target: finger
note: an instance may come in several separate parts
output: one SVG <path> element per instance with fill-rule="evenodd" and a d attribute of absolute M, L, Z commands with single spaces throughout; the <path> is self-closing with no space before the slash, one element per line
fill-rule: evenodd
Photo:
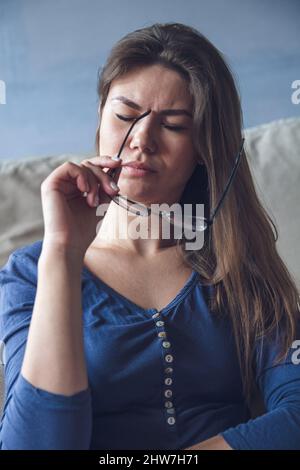
<path fill-rule="evenodd" d="M 92 168 L 91 165 L 98 167 L 102 169 L 103 173 L 107 174 L 117 183 L 115 179 L 115 175 L 118 169 L 122 169 L 121 168 L 122 159 L 112 159 L 117 157 L 111 157 L 106 155 L 102 155 L 102 156 L 93 157 L 89 159 L 86 159 L 81 162 L 82 165 Z M 112 189 L 117 190 L 117 186 Z"/>
<path fill-rule="evenodd" d="M 116 195 L 119 190 L 118 186 L 116 184 L 110 176 L 105 173 L 102 169 L 93 164 L 89 161 L 85 161 L 80 164 L 88 169 L 97 181 L 98 184 L 96 188 L 94 183 L 92 186 L 91 193 L 92 194 L 91 198 L 96 202 L 96 197 L 101 194 L 101 191 L 103 191 L 112 197 Z"/>
<path fill-rule="evenodd" d="M 86 197 L 89 206 L 94 207 L 99 204 L 96 198 L 99 193 L 99 180 L 90 169 L 83 165 L 79 165 L 72 162 L 65 162 L 54 170 L 43 182 L 41 186 L 42 193 L 45 194 L 50 190 L 61 190 L 65 192 L 65 194 L 70 194 L 70 191 L 74 192 L 74 184 L 79 192 Z"/>
<path fill-rule="evenodd" d="M 91 190 L 88 180 L 87 170 L 83 167 L 81 167 L 76 164 L 72 162 L 65 162 L 55 169 L 42 183 L 41 188 L 44 191 L 46 191 L 55 189 L 70 191 L 70 184 L 74 185 L 75 184 L 78 190 L 82 192 Z"/>
<path fill-rule="evenodd" d="M 86 200 L 89 206 L 93 207 L 97 207 L 99 204 L 99 187 L 100 185 L 98 180 L 95 176 L 90 170 L 86 168 L 87 172 L 87 178 L 89 183 L 90 189 L 89 191 L 84 193 L 83 196 L 86 197 Z"/>
<path fill-rule="evenodd" d="M 101 155 L 103 156 L 98 156 L 86 159 L 81 162 L 82 163 L 91 163 L 91 164 L 105 168 L 114 168 L 118 167 L 122 163 L 122 159 L 115 160 L 111 157 L 109 156 L 105 156 Z"/>
<path fill-rule="evenodd" d="M 77 184 L 77 188 L 85 195 L 88 205 L 92 207 L 96 207 L 99 203 L 99 201 L 95 199 L 98 194 L 98 181 L 96 177 L 91 173 L 89 169 L 84 166 L 78 165 L 72 162 L 66 162 L 66 166 L 67 172 L 71 178 L 78 174 L 77 181 L 76 179 Z"/>

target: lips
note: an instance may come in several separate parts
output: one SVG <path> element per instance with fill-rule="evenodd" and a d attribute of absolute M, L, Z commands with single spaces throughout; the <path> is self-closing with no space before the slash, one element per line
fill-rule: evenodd
<path fill-rule="evenodd" d="M 131 162 L 128 162 L 123 164 L 122 166 L 126 167 L 130 167 L 138 170 L 142 170 L 151 172 L 155 172 L 155 171 L 151 166 L 144 163 L 139 162 L 135 161 Z"/>

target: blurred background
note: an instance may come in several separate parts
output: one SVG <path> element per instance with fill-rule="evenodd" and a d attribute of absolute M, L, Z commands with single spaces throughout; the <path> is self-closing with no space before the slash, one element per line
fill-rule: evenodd
<path fill-rule="evenodd" d="M 300 78 L 300 0 L 294 0 L 108 0 L 0 0 L 0 160 L 8 160 L 71 153 L 84 155 L 94 152 L 94 141 L 97 122 L 97 101 L 96 86 L 98 69 L 103 65 L 110 50 L 116 41 L 129 32 L 157 22 L 181 22 L 197 28 L 223 53 L 234 72 L 242 100 L 245 128 L 283 118 L 300 116 L 300 104 L 293 104 L 291 97 L 293 92 L 292 83 Z"/>

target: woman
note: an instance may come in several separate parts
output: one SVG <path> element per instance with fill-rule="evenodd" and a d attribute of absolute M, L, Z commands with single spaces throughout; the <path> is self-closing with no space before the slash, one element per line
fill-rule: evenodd
<path fill-rule="evenodd" d="M 300 449 L 300 368 L 295 360 L 294 340 L 299 338 L 299 310 L 297 289 L 277 252 L 272 224 L 257 198 L 245 154 L 241 150 L 238 169 L 235 158 L 241 148 L 241 107 L 233 78 L 220 52 L 199 32 L 185 24 L 157 24 L 128 34 L 115 45 L 99 77 L 100 121 L 96 140 L 97 156 L 77 164 L 68 162 L 55 169 L 42 183 L 41 191 L 45 230 L 43 240 L 15 251 L 1 272 L 1 335 L 6 347 L 6 398 L 1 433 L 2 448 L 37 449 Z M 164 238 L 158 213 L 151 218 L 130 210 L 122 202 L 126 198 L 152 208 L 154 204 L 204 204 L 208 217 L 222 199 L 222 205 L 209 221 L 201 249 L 187 249 L 186 236 Z M 250 420 L 249 402 L 257 389 L 262 393 L 266 409 L 262 416 Z M 108 209 L 96 231 L 97 212 L 106 202 Z M 224 200 L 226 184 L 235 166 L 235 178 Z M 143 236 L 131 235 L 138 224 Z M 150 237 L 153 226 L 158 227 L 158 237 Z"/>

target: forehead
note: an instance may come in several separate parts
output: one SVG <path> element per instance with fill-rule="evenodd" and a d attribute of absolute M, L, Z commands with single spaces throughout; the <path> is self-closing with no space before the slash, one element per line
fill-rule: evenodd
<path fill-rule="evenodd" d="M 114 80 L 111 84 L 108 96 L 109 101 L 117 103 L 118 101 L 114 100 L 115 97 L 122 95 L 139 104 L 144 107 L 148 107 L 160 109 L 174 107 L 179 105 L 183 106 L 187 109 L 191 110 L 193 100 L 189 92 L 188 82 L 179 74 L 175 71 L 159 65 L 151 65 L 153 66 L 138 67 L 119 78 Z"/>

